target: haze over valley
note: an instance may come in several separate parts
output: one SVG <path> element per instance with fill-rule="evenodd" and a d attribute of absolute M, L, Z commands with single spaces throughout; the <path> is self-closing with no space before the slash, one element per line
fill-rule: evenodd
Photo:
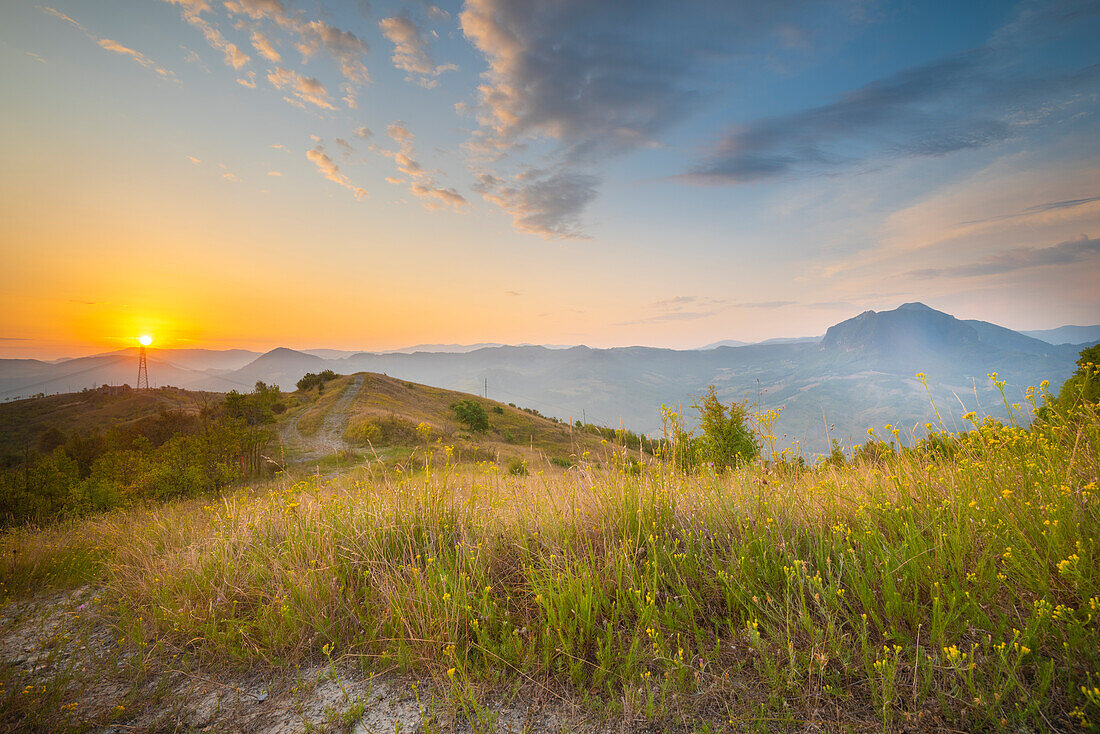
<path fill-rule="evenodd" d="M 775 430 L 783 445 L 809 456 L 828 452 L 832 438 L 846 445 L 861 443 L 868 429 L 892 423 L 919 437 L 928 422 L 938 423 L 932 400 L 948 428 L 959 429 L 962 415 L 970 411 L 1007 419 L 1004 403 L 988 374 L 999 373 L 1011 402 L 1023 403 L 1024 391 L 1045 381 L 1058 385 L 1074 370 L 1079 351 L 1100 341 L 1100 327 L 1064 327 L 1028 336 L 984 321 L 960 320 L 917 302 L 886 312 L 869 311 L 835 325 L 819 338 L 767 341 L 756 345 L 712 346 L 697 350 L 482 345 L 428 345 L 387 353 L 276 349 L 263 354 L 242 350 L 151 350 L 150 384 L 216 392 L 247 391 L 258 381 L 290 388 L 305 374 L 329 369 L 341 375 L 365 371 L 476 394 L 525 407 L 571 422 L 579 420 L 656 435 L 661 433 L 660 406 L 667 405 L 682 410 L 692 422 L 691 404 L 707 385 L 714 384 L 724 400 L 747 400 L 759 408 L 782 408 Z M 42 392 L 72 392 L 105 384 L 134 384 L 135 352 L 131 350 L 52 363 L 0 359 L 0 397 L 10 399 Z M 1066 336 L 1093 338 L 1081 343 L 1052 343 Z M 924 372 L 927 386 L 914 376 Z"/>

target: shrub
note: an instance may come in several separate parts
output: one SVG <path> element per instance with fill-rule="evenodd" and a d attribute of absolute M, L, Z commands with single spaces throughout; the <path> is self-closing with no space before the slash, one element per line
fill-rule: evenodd
<path fill-rule="evenodd" d="M 868 464 L 880 464 L 884 462 L 886 458 L 894 454 L 894 447 L 893 443 L 887 444 L 886 442 L 878 440 L 872 438 L 867 440 L 865 443 L 854 450 L 852 460 L 862 462 Z"/>
<path fill-rule="evenodd" d="M 374 422 L 368 419 L 362 418 L 350 423 L 343 433 L 343 439 L 349 443 L 361 446 L 376 443 L 381 436 L 381 430 Z"/>
<path fill-rule="evenodd" d="M 701 460 L 712 462 L 716 469 L 734 468 L 752 461 L 761 452 L 759 443 L 746 423 L 747 415 L 746 402 L 731 402 L 727 407 L 717 398 L 715 386 L 711 385 L 706 393 L 698 398 L 693 406 L 699 413 L 701 434 L 699 446 Z"/>
<path fill-rule="evenodd" d="M 1039 417 L 1044 420 L 1050 420 L 1051 409 L 1065 412 L 1080 406 L 1095 405 L 1100 402 L 1100 343 L 1081 351 L 1077 362 L 1077 369 L 1063 384 L 1056 398 L 1048 399 L 1051 405 L 1043 406 L 1039 413 Z"/>
<path fill-rule="evenodd" d="M 475 400 L 467 399 L 451 404 L 450 407 L 459 421 L 471 431 L 483 433 L 489 429 L 488 416 L 483 406 Z"/>
<path fill-rule="evenodd" d="M 508 470 L 509 474 L 515 476 L 529 476 L 529 471 L 525 460 L 517 457 L 512 459 L 509 463 Z"/>
<path fill-rule="evenodd" d="M 339 377 L 331 370 L 325 370 L 319 373 L 308 373 L 301 378 L 296 384 L 297 389 L 303 391 L 316 387 L 322 390 L 325 383 Z"/>

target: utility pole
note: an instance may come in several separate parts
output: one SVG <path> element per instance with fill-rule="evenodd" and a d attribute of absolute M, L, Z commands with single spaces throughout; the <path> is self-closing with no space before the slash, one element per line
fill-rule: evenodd
<path fill-rule="evenodd" d="M 147 390 L 149 387 L 148 380 L 147 361 L 146 348 L 144 344 L 140 346 L 139 359 L 139 365 L 137 383 L 137 389 L 143 389 Z"/>

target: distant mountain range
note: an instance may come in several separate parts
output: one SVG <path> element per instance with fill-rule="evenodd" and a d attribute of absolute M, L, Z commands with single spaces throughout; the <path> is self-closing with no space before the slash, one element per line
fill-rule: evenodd
<path fill-rule="evenodd" d="M 730 347 L 747 346 L 751 344 L 779 344 L 802 343 L 815 343 L 821 340 L 822 336 L 814 337 L 773 338 L 758 342 L 746 342 L 730 339 L 720 341 L 709 344 L 699 348 L 701 350 L 708 350 L 726 346 Z"/>
<path fill-rule="evenodd" d="M 1090 342 L 1094 343 L 1100 341 L 1100 325 L 1086 326 L 1067 325 L 1053 329 L 1025 331 L 1019 332 L 1029 336 L 1053 344 L 1080 344 Z"/>
<path fill-rule="evenodd" d="M 338 373 L 377 372 L 421 383 L 479 394 L 487 387 L 489 397 L 566 419 L 579 419 L 651 433 L 660 430 L 660 405 L 680 406 L 690 417 L 692 397 L 713 383 L 724 400 L 747 398 L 758 406 L 784 408 L 776 429 L 807 454 L 826 450 L 832 437 L 846 443 L 864 441 L 866 429 L 890 423 L 918 431 L 936 416 L 924 387 L 913 375 L 924 372 L 941 416 L 949 428 L 958 427 L 961 414 L 973 410 L 1003 417 L 1006 409 L 986 374 L 999 372 L 1012 402 L 1022 402 L 1023 389 L 1047 379 L 1055 388 L 1072 372 L 1079 350 L 1100 340 L 1100 327 L 1071 326 L 1025 334 L 982 321 L 962 320 L 915 302 L 887 312 L 869 311 L 830 327 L 822 337 L 762 342 L 749 345 L 715 344 L 695 351 L 637 347 L 605 349 L 496 345 L 436 352 L 431 345 L 385 353 L 314 350 L 310 353 L 281 348 L 262 354 L 239 350 L 149 350 L 150 383 L 211 391 L 250 390 L 258 379 L 290 389 L 304 373 L 331 369 Z M 105 384 L 134 383 L 137 362 L 132 350 L 115 353 L 51 363 L 34 360 L 0 360 L 0 398 L 73 391 Z M 1084 334 L 1088 338 L 1072 344 L 1054 344 L 1060 339 Z"/>

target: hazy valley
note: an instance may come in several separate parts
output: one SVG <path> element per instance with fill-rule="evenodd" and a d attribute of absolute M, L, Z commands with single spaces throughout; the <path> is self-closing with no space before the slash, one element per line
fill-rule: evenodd
<path fill-rule="evenodd" d="M 1079 350 L 1100 339 L 1100 327 L 1065 327 L 1029 336 L 985 322 L 960 320 L 915 303 L 890 311 L 865 313 L 831 327 L 822 338 L 803 341 L 676 350 L 637 347 L 593 349 L 587 347 L 485 346 L 463 351 L 407 351 L 390 353 L 316 354 L 281 348 L 262 354 L 247 351 L 151 350 L 150 373 L 154 384 L 217 392 L 250 390 L 257 380 L 289 388 L 306 373 L 330 369 L 339 374 L 373 372 L 448 389 L 481 394 L 487 385 L 489 398 L 530 408 L 567 421 L 579 420 L 656 435 L 661 430 L 660 405 L 679 406 L 689 415 L 691 398 L 713 383 L 724 400 L 748 400 L 761 408 L 783 408 L 775 429 L 785 446 L 795 445 L 808 456 L 827 451 L 833 438 L 844 444 L 861 443 L 867 428 L 891 423 L 920 435 L 926 422 L 937 422 L 926 388 L 914 375 L 923 372 L 945 425 L 958 429 L 960 415 L 972 411 L 1004 418 L 1005 404 L 987 375 L 998 372 L 1011 402 L 1021 402 L 1026 387 L 1060 383 L 1072 372 Z M 0 360 L 0 395 L 4 398 L 134 382 L 135 352 L 127 351 L 48 364 L 31 360 Z M 1094 336 L 1084 344 L 1053 344 L 1034 335 L 1053 340 Z M 427 348 L 454 349 L 447 344 Z"/>

